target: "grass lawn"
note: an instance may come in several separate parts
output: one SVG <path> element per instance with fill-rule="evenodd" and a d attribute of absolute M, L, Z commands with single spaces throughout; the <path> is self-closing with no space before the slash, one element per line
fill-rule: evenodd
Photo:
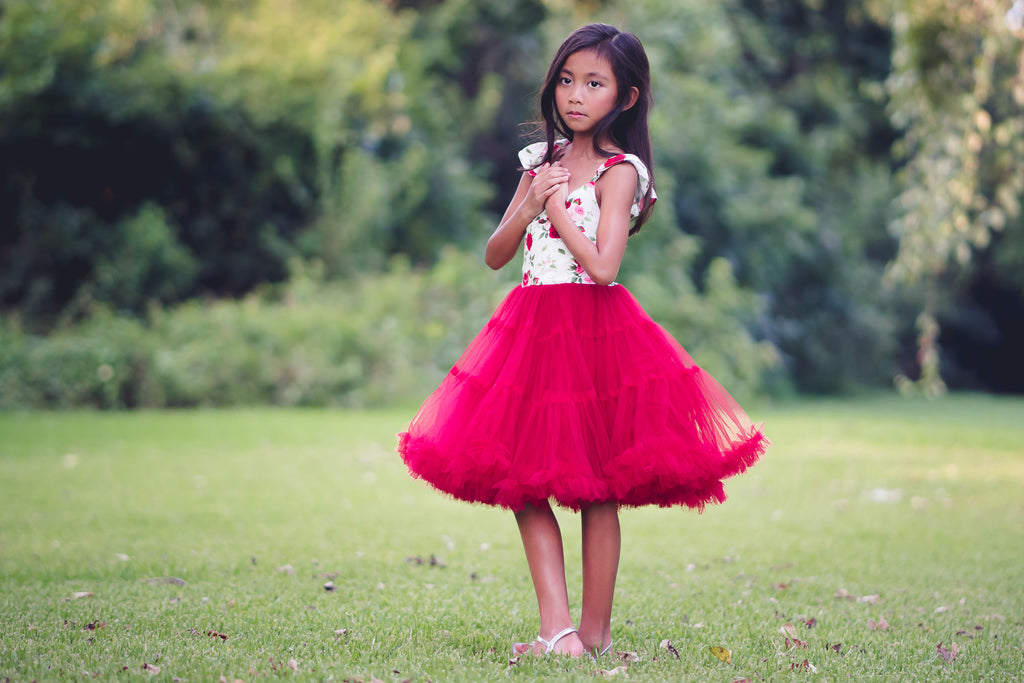
<path fill-rule="evenodd" d="M 0 681 L 107 679 L 214 681 L 277 679 L 391 681 L 618 680 L 646 681 L 827 680 L 1024 680 L 1024 400 L 962 395 L 929 403 L 886 396 L 846 401 L 810 401 L 752 410 L 776 444 L 759 465 L 727 485 L 731 500 L 702 514 L 681 510 L 629 510 L 622 513 L 624 545 L 613 627 L 616 651 L 629 654 L 595 663 L 534 658 L 509 666 L 510 643 L 536 635 L 535 603 L 514 521 L 509 513 L 449 501 L 408 477 L 392 447 L 410 411 L 369 412 L 262 410 L 137 413 L 35 413 L 0 416 Z M 568 512 L 563 515 L 571 594 L 579 598 L 579 522 Z"/>

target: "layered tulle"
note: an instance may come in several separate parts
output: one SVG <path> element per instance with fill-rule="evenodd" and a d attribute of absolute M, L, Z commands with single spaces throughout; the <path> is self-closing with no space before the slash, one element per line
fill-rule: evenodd
<path fill-rule="evenodd" d="M 726 391 L 693 361 L 681 345 L 650 319 L 624 287 L 564 284 L 514 288 L 415 417 L 408 430 L 400 435 L 399 450 L 411 473 L 455 498 L 518 510 L 528 503 L 543 506 L 549 499 L 574 510 L 592 503 L 614 501 L 626 506 L 681 505 L 702 509 L 705 504 L 726 500 L 722 479 L 743 471 L 761 456 L 769 442 Z"/>

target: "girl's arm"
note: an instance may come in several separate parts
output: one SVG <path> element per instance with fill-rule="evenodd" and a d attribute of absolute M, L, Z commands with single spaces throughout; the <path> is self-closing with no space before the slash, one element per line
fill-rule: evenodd
<path fill-rule="evenodd" d="M 527 226 L 544 209 L 545 203 L 569 178 L 568 171 L 559 165 L 544 164 L 536 170 L 536 177 L 523 172 L 516 191 L 499 224 L 488 240 L 485 253 L 485 263 L 491 268 L 497 270 L 506 264 L 515 256 Z"/>
<path fill-rule="evenodd" d="M 619 270 L 626 246 L 630 224 L 630 212 L 638 180 L 637 170 L 629 163 L 620 163 L 606 170 L 600 178 L 600 216 L 597 232 L 597 242 L 593 242 L 582 232 L 569 215 L 565 205 L 569 186 L 564 182 L 547 202 L 548 217 L 566 246 L 578 262 L 597 284 L 606 285 L 613 283 Z"/>

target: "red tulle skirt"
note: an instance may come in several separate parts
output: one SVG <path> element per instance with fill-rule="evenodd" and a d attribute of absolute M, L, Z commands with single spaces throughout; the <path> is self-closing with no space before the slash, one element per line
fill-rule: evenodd
<path fill-rule="evenodd" d="M 613 501 L 625 506 L 682 505 L 697 508 L 726 499 L 722 479 L 744 471 L 758 459 L 769 444 L 761 429 L 752 425 L 738 403 L 708 374 L 696 365 L 681 345 L 647 315 L 624 286 L 559 284 L 519 287 L 512 290 L 437 389 L 423 404 L 405 433 L 400 434 L 399 450 L 411 474 L 458 499 L 521 510 L 527 503 L 543 507 L 551 500 L 574 511 L 593 503 Z"/>

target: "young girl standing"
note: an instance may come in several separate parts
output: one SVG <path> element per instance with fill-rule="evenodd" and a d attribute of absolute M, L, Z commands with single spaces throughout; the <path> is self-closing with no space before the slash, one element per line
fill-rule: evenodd
<path fill-rule="evenodd" d="M 614 283 L 629 236 L 641 229 L 655 201 L 648 119 L 651 102 L 649 64 L 638 38 L 608 25 L 592 24 L 574 31 L 560 47 L 548 71 L 539 102 L 548 140 L 525 147 L 518 155 L 524 171 L 514 197 L 487 244 L 485 262 L 494 270 L 505 266 L 523 245 L 523 277 L 400 436 L 399 450 L 412 475 L 459 499 L 504 507 L 515 512 L 539 606 L 539 635 L 534 642 L 514 644 L 516 653 L 604 654 L 612 647 L 611 612 L 620 552 L 619 506 L 703 506 L 726 500 L 721 480 L 743 471 L 757 460 L 769 443 L 725 390 L 695 363 L 672 337 L 648 317 L 624 286 Z M 570 613 L 560 530 L 550 500 L 581 513 L 583 578 L 581 615 L 576 629 Z"/>

